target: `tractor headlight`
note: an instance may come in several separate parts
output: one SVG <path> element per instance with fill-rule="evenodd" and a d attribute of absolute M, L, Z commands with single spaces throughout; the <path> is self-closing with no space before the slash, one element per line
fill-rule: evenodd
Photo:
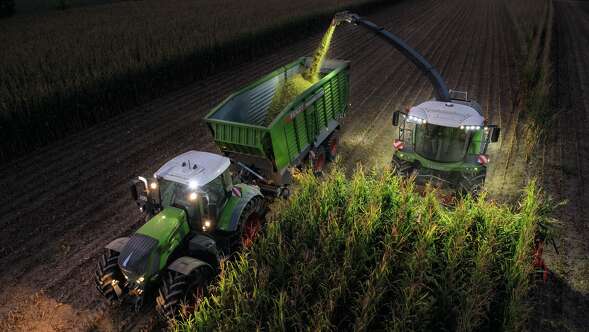
<path fill-rule="evenodd" d="M 155 182 L 151 182 L 150 187 L 152 190 L 158 189 L 157 188 L 157 183 Z"/>
<path fill-rule="evenodd" d="M 142 276 L 137 279 L 137 283 L 142 283 L 144 281 L 144 277 Z"/>
<path fill-rule="evenodd" d="M 198 198 L 198 194 L 195 192 L 193 192 L 189 194 L 189 200 L 192 201 L 196 200 Z"/>

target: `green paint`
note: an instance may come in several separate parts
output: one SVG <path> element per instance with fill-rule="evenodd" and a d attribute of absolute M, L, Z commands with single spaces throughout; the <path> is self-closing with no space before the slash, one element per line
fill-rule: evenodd
<path fill-rule="evenodd" d="M 146 235 L 158 240 L 159 244 L 158 248 L 160 256 L 160 260 L 159 269 L 164 268 L 167 264 L 168 257 L 182 241 L 189 232 L 189 227 L 186 214 L 184 210 L 173 207 L 168 207 L 152 218 L 137 231 L 138 234 Z"/>
<path fill-rule="evenodd" d="M 240 189 L 242 194 L 241 197 L 231 196 L 225 206 L 219 218 L 217 225 L 217 229 L 225 231 L 230 231 L 231 227 L 233 213 L 240 202 L 249 200 L 253 197 L 262 194 L 256 188 L 246 184 L 241 184 L 234 185 Z"/>

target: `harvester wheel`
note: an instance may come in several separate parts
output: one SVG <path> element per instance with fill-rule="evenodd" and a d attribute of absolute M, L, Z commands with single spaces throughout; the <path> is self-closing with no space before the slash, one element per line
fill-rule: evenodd
<path fill-rule="evenodd" d="M 179 311 L 183 306 L 188 307 L 193 303 L 205 295 L 207 285 L 212 275 L 211 271 L 208 268 L 202 267 L 192 272 L 189 276 L 173 271 L 168 271 L 163 275 L 161 284 L 156 299 L 156 309 L 163 319 L 174 318 Z"/>
<path fill-rule="evenodd" d="M 250 248 L 262 228 L 264 205 L 263 199 L 260 197 L 255 197 L 249 201 L 244 209 L 240 218 L 240 237 L 238 247 L 245 248 Z"/>
<path fill-rule="evenodd" d="M 120 299 L 124 279 L 121 271 L 118 265 L 118 261 L 119 253 L 108 249 L 99 259 L 97 269 L 95 273 L 95 282 L 98 290 L 105 298 L 111 302 L 115 302 Z"/>
<path fill-rule="evenodd" d="M 398 175 L 405 177 L 411 176 L 416 170 L 414 165 L 411 163 L 407 161 L 401 159 L 393 155 L 392 161 L 392 165 L 395 173 Z"/>
<path fill-rule="evenodd" d="M 486 175 L 484 171 L 483 173 L 470 177 L 463 174 L 459 186 L 460 194 L 464 196 L 468 194 L 475 198 L 479 195 L 483 188 Z"/>

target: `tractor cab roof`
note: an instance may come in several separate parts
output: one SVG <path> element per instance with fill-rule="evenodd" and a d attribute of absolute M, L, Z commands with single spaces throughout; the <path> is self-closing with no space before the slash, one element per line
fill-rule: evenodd
<path fill-rule="evenodd" d="M 427 101 L 411 108 L 408 115 L 419 119 L 424 120 L 428 123 L 448 127 L 473 126 L 484 126 L 484 119 L 481 114 L 480 107 L 477 103 L 468 101 L 454 100 L 450 102 L 444 102 L 432 100 L 431 101 Z"/>
<path fill-rule="evenodd" d="M 198 151 L 189 151 L 178 156 L 167 162 L 155 173 L 155 177 L 165 179 L 171 181 L 188 185 L 204 186 L 224 172 L 230 165 L 230 159 L 226 157 L 211 153 Z"/>

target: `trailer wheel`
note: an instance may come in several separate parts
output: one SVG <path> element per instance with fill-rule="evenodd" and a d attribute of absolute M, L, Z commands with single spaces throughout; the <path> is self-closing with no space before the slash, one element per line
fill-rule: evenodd
<path fill-rule="evenodd" d="M 326 149 L 322 148 L 320 148 L 311 152 L 310 155 L 311 166 L 314 173 L 317 174 L 321 174 L 325 167 L 327 160 L 327 156 Z"/>
<path fill-rule="evenodd" d="M 119 253 L 112 250 L 108 250 L 99 258 L 97 269 L 95 273 L 95 283 L 98 290 L 109 302 L 117 302 L 122 294 L 122 286 L 124 283 L 124 279 L 121 271 L 118 265 L 118 261 Z"/>
<path fill-rule="evenodd" d="M 242 248 L 248 248 L 252 246 L 255 239 L 261 230 L 263 221 L 263 211 L 264 209 L 262 197 L 254 197 L 247 204 L 240 218 L 240 222 L 239 243 L 236 244 Z"/>
<path fill-rule="evenodd" d="M 190 275 L 186 275 L 173 271 L 168 271 L 164 273 L 158 292 L 156 299 L 156 310 L 161 317 L 165 319 L 174 318 L 183 306 L 189 307 L 201 298 L 205 296 L 207 286 L 212 276 L 212 271 L 204 267 L 202 267 L 193 271 Z"/>
<path fill-rule="evenodd" d="M 339 142 L 339 137 L 337 133 L 338 132 L 334 132 L 327 141 L 326 147 L 327 161 L 331 162 L 335 160 L 337 156 L 337 149 Z"/>

